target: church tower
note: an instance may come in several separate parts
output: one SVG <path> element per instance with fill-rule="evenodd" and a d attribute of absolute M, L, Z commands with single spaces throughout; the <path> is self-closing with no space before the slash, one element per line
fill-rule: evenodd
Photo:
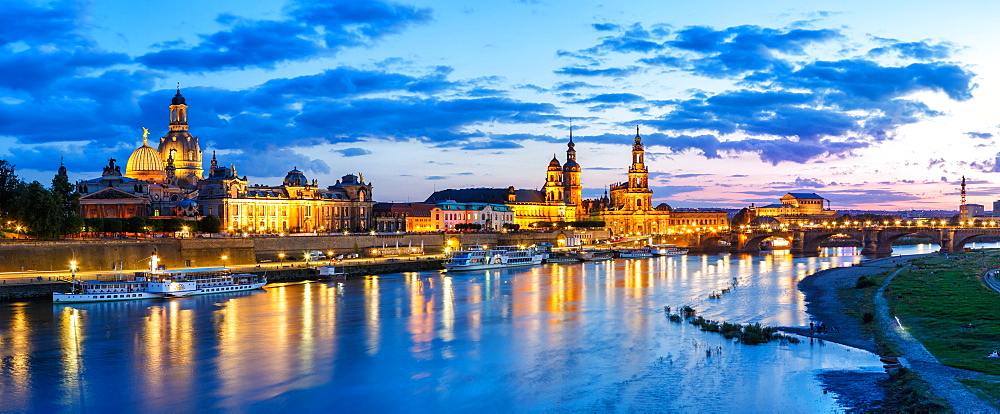
<path fill-rule="evenodd" d="M 581 181 L 582 169 L 576 160 L 576 153 L 571 126 L 570 131 L 570 135 L 567 152 L 567 161 L 563 166 L 563 178 L 567 203 L 578 207 L 582 205 L 582 188 Z"/>
<path fill-rule="evenodd" d="M 632 163 L 629 169 L 627 182 L 611 185 L 610 201 L 613 209 L 630 211 L 643 210 L 652 210 L 652 192 L 648 187 L 648 170 L 644 163 L 644 149 L 637 125 L 637 131 L 632 149 Z"/>
<path fill-rule="evenodd" d="M 546 203 L 552 204 L 564 202 L 563 168 L 553 153 L 553 158 L 550 162 L 547 170 L 546 181 L 543 188 L 545 195 L 545 199 Z"/>
<path fill-rule="evenodd" d="M 169 159 L 173 159 L 176 176 L 180 185 L 191 187 L 195 185 L 199 179 L 203 179 L 202 152 L 197 137 L 192 136 L 188 131 L 187 114 L 187 106 L 184 98 L 181 94 L 178 86 L 177 91 L 171 102 L 170 111 L 169 131 L 165 136 L 161 137 L 158 149 L 164 164 L 167 164 Z"/>

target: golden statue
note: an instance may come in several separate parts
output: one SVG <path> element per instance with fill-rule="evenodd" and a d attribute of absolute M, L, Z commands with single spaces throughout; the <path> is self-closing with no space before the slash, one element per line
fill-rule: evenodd
<path fill-rule="evenodd" d="M 149 134 L 148 128 L 142 127 L 143 133 L 143 139 L 146 140 Z"/>

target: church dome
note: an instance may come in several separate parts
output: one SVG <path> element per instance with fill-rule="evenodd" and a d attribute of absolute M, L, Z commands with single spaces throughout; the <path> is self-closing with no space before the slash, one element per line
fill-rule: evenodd
<path fill-rule="evenodd" d="M 569 172 L 580 172 L 581 168 L 579 164 L 574 160 L 569 160 L 564 164 L 563 169 L 564 171 Z"/>
<path fill-rule="evenodd" d="M 297 170 L 297 167 L 294 167 L 292 171 L 289 171 L 284 180 L 284 186 L 303 187 L 309 184 L 303 172 Z"/>
<path fill-rule="evenodd" d="M 160 155 L 156 150 L 149 146 L 145 138 L 143 145 L 134 151 L 130 156 L 126 165 L 126 177 L 143 180 L 162 180 L 166 178 L 165 167 Z"/>
<path fill-rule="evenodd" d="M 172 99 L 172 105 L 180 105 L 185 104 L 185 99 L 181 94 L 178 87 L 178 89 L 176 94 Z"/>
<path fill-rule="evenodd" d="M 548 168 L 549 171 L 561 171 L 562 167 L 555 155 L 554 155 L 552 160 L 550 162 Z"/>

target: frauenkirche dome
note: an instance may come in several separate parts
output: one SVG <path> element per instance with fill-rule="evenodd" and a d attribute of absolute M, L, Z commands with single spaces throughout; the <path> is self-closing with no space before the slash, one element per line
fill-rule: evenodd
<path fill-rule="evenodd" d="M 142 146 L 133 151 L 127 162 L 125 177 L 142 180 L 159 182 L 166 179 L 165 167 L 159 152 L 148 145 L 148 140 L 144 138 Z"/>

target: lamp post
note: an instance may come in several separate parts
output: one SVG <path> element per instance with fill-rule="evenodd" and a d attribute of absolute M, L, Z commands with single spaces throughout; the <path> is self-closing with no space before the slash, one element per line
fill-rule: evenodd
<path fill-rule="evenodd" d="M 226 255 L 222 255 L 221 258 L 223 262 L 224 268 L 227 267 L 227 262 L 228 256 Z"/>
<path fill-rule="evenodd" d="M 284 268 L 283 267 L 283 260 L 285 256 L 285 253 L 279 253 L 279 259 L 280 267 Z"/>
<path fill-rule="evenodd" d="M 73 282 L 75 282 L 75 276 L 78 262 L 76 260 L 72 260 L 68 263 L 70 264 L 71 276 Z"/>

